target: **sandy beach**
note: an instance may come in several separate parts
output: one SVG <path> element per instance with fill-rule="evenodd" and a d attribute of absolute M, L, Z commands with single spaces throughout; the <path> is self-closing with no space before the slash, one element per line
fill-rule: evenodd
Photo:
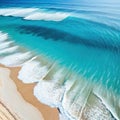
<path fill-rule="evenodd" d="M 58 110 L 54 108 L 52 108 L 39 102 L 34 96 L 33 93 L 33 89 L 35 85 L 36 84 L 25 84 L 18 80 L 17 76 L 20 69 L 20 67 L 13 67 L 15 68 L 6 67 L 2 65 L 0 65 L 0 120 L 9 120 L 7 119 L 14 120 L 51 120 L 57 120 L 59 119 Z"/>

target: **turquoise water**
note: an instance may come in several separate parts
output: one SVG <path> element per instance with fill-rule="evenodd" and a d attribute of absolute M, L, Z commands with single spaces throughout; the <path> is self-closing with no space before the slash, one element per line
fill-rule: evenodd
<path fill-rule="evenodd" d="M 120 43 L 119 38 L 120 40 L 120 35 L 119 30 L 112 29 L 111 27 L 100 24 L 95 23 L 90 21 L 78 18 L 70 17 L 64 20 L 59 22 L 43 21 L 28 21 L 21 19 L 23 18 L 7 17 L 2 17 L 1 15 L 0 20 L 0 26 L 1 30 L 8 33 L 15 42 L 38 52 L 38 53 L 42 53 L 54 59 L 59 61 L 64 65 L 68 67 L 72 65 L 73 66 L 75 71 L 79 72 L 86 79 L 102 83 L 105 87 L 109 88 L 113 87 L 112 88 L 115 92 L 119 94 L 120 93 L 119 88 L 120 81 L 119 80 L 120 76 L 119 74 L 120 68 L 119 64 L 120 56 L 120 51 L 119 47 Z M 110 34 L 109 32 L 110 29 Z"/>

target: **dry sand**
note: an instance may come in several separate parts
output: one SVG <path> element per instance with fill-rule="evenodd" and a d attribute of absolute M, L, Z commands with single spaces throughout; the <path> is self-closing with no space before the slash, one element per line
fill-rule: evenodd
<path fill-rule="evenodd" d="M 2 65 L 0 65 L 0 120 L 9 120 L 7 119 L 14 120 L 59 120 L 58 110 L 54 108 L 52 108 L 39 102 L 34 96 L 33 93 L 33 89 L 35 85 L 36 84 L 25 84 L 18 80 L 17 76 L 20 69 L 20 67 L 12 68 L 5 67 Z M 22 118 L 23 116 L 24 118 L 24 119 Z"/>

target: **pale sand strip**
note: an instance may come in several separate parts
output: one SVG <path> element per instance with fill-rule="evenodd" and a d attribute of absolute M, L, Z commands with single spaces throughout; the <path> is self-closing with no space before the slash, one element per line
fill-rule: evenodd
<path fill-rule="evenodd" d="M 2 114 L 1 117 L 4 117 L 3 120 L 5 119 L 16 120 L 44 120 L 40 112 L 34 107 L 30 104 L 25 101 L 17 90 L 17 89 L 14 83 L 10 78 L 9 76 L 10 72 L 9 69 L 5 68 L 0 68 L 0 78 L 1 84 L 0 89 L 0 93 L 1 113 Z M 20 117 L 17 117 L 18 116 Z"/>
<path fill-rule="evenodd" d="M 33 89 L 35 85 L 36 84 L 24 84 L 20 81 L 17 79 L 18 71 L 21 69 L 19 68 L 2 68 L 5 66 L 0 65 L 0 102 L 1 100 L 0 109 L 0 120 L 9 120 L 7 118 L 8 116 L 10 120 L 43 120 L 44 117 L 44 120 L 58 120 L 58 113 L 57 109 L 53 108 L 50 108 L 50 107 L 40 103 L 34 96 L 33 93 Z M 14 117 L 10 115 L 14 115 L 15 118 L 11 118 Z M 3 116 L 5 118 L 3 119 Z M 23 117 L 22 118 L 22 119 L 19 118 Z M 4 105 L 3 103 L 4 101 Z M 9 110 L 8 108 L 9 106 Z"/>

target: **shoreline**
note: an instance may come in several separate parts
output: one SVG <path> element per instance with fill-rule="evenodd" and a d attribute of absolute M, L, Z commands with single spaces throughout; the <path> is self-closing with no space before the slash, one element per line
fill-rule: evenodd
<path fill-rule="evenodd" d="M 107 89 L 105 89 L 100 85 L 99 84 L 96 88 L 96 84 L 92 84 L 88 85 L 89 83 L 81 76 L 77 76 L 77 80 L 74 76 L 69 79 L 71 80 L 67 80 L 65 87 L 67 87 L 67 88 L 64 92 L 64 86 L 62 86 L 63 82 L 67 79 L 63 79 L 63 78 L 65 74 L 64 73 L 62 74 L 61 70 L 56 72 L 56 69 L 49 71 L 49 74 L 45 68 L 41 71 L 37 70 L 40 68 L 48 67 L 48 63 L 42 66 L 44 66 L 45 67 L 41 67 L 39 60 L 36 60 L 40 57 L 34 59 L 30 64 L 25 65 L 24 64 L 22 68 L 20 67 L 16 67 L 14 66 L 18 66 L 28 60 L 31 55 L 30 56 L 26 50 L 25 54 L 24 52 L 19 54 L 19 53 L 12 56 L 11 55 L 2 60 L 1 64 L 5 64 L 0 66 L 7 69 L 6 71 L 9 71 L 10 75 L 8 75 L 8 78 L 11 78 L 11 80 L 17 87 L 17 93 L 20 93 L 24 99 L 25 100 L 30 104 L 34 106 L 43 115 L 45 120 L 58 120 L 58 110 L 55 108 L 51 108 L 47 106 L 48 105 L 53 105 L 63 109 L 61 109 L 61 111 L 65 112 L 65 116 L 72 120 L 75 118 L 76 120 L 79 119 L 88 119 L 95 118 L 95 119 L 99 117 L 102 119 L 108 119 L 108 118 L 112 119 L 114 115 L 114 117 L 119 119 L 119 115 L 117 110 L 119 109 L 118 102 L 120 102 L 116 99 L 114 100 L 115 96 L 111 90 L 111 94 Z M 45 75 L 47 72 L 47 74 L 44 79 L 49 81 L 50 82 L 40 81 L 40 80 L 44 75 L 42 77 L 37 74 L 37 71 L 44 73 L 45 69 Z M 76 100 L 76 93 L 78 92 L 78 86 L 79 88 L 81 94 L 77 94 L 79 95 Z M 19 77 L 18 78 L 18 73 L 20 70 L 21 76 L 24 76 L 23 78 Z M 9 47 L 7 50 L 3 51 L 3 53 L 8 53 L 9 51 Z M 38 65 L 32 63 L 36 62 L 34 61 L 38 61 Z M 42 101 L 43 103 L 47 104 L 46 106 L 38 101 Z M 13 66 L 11 67 L 4 67 L 6 66 Z M 3 78 L 7 77 L 5 74 Z M 34 89 L 34 96 L 33 94 L 33 87 Z M 3 90 L 5 91 L 8 89 L 7 88 Z M 31 120 L 31 118 L 29 119 L 24 119 L 27 120 Z M 71 108 L 67 107 L 71 105 Z M 98 114 L 95 114 L 97 110 Z M 71 100 L 75 99 L 74 102 Z M 24 80 L 24 77 L 28 77 L 26 78 Z M 5 95 L 8 93 L 6 91 Z M 14 93 L 13 97 L 16 95 Z M 59 102 L 60 104 L 62 106 L 59 106 Z M 8 83 L 6 82 L 5 86 Z M 36 56 L 32 56 L 32 58 L 34 57 Z M 23 81 L 24 83 L 21 82 Z M 38 84 L 36 83 L 39 82 Z"/>
<path fill-rule="evenodd" d="M 10 74 L 9 76 L 12 81 L 13 79 L 13 81 L 15 84 L 17 88 L 17 90 L 26 102 L 34 106 L 39 112 L 43 116 L 44 120 L 59 120 L 59 114 L 57 109 L 56 108 L 52 108 L 48 106 L 41 103 L 37 99 L 33 94 L 33 89 L 35 85 L 35 83 L 33 84 L 25 84 L 21 82 L 23 81 L 21 81 L 17 78 L 19 70 L 20 70 L 20 67 L 12 67 L 14 68 L 10 67 L 7 67 L 3 65 L 0 64 L 0 68 L 1 68 L 5 69 L 3 68 L 10 70 Z"/>

